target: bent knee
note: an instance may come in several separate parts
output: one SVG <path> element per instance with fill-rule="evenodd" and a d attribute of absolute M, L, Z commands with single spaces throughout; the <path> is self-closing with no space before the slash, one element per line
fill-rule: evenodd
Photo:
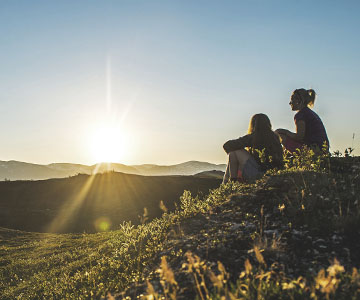
<path fill-rule="evenodd" d="M 244 164 L 251 156 L 251 155 L 247 150 L 243 149 L 239 150 L 237 150 L 229 153 L 229 158 L 230 160 L 235 159 L 240 163 L 240 165 Z"/>
<path fill-rule="evenodd" d="M 251 155 L 244 149 L 239 149 L 241 150 L 237 150 L 229 152 L 229 157 L 236 158 L 243 157 L 249 155 Z"/>
<path fill-rule="evenodd" d="M 242 155 L 249 154 L 249 153 L 248 151 L 244 149 L 239 149 L 241 150 L 237 150 L 229 152 L 228 155 L 233 155 L 231 156 L 238 155 Z"/>

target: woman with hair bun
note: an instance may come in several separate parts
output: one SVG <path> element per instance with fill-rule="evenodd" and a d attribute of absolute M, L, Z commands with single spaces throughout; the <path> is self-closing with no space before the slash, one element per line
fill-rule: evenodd
<path fill-rule="evenodd" d="M 267 170 L 273 168 L 283 168 L 283 152 L 279 137 L 273 130 L 269 118 L 264 114 L 255 114 L 251 119 L 249 125 L 248 134 L 236 139 L 227 141 L 223 146 L 224 150 L 228 155 L 228 165 L 224 176 L 223 183 L 230 181 L 248 182 L 258 178 Z"/>
<path fill-rule="evenodd" d="M 311 109 L 314 105 L 316 94 L 314 90 L 312 89 L 307 90 L 302 88 L 293 91 L 289 105 L 291 106 L 292 111 L 297 111 L 294 117 L 296 128 L 296 134 L 286 129 L 277 129 L 276 131 L 280 136 L 284 147 L 289 151 L 293 153 L 297 150 L 307 146 L 316 151 L 325 150 L 327 153 L 329 149 L 329 142 L 325 128 L 319 116 Z"/>

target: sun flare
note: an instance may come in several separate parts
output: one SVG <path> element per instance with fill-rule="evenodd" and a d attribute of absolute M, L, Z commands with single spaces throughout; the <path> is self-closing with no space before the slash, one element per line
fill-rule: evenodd
<path fill-rule="evenodd" d="M 90 147 L 92 154 L 93 159 L 97 162 L 117 162 L 121 161 L 126 153 L 127 147 L 125 136 L 125 132 L 118 126 L 109 124 L 100 126 L 94 130 L 91 139 L 91 143 Z"/>

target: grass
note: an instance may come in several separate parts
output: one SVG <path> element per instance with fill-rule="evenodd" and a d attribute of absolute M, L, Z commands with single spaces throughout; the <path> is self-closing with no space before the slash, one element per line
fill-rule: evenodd
<path fill-rule="evenodd" d="M 162 217 L 146 221 L 147 215 L 143 215 L 143 224 L 134 227 L 131 223 L 123 223 L 119 230 L 93 234 L 38 234 L 4 229 L 0 229 L 0 299 L 112 299 L 136 298 L 151 299 L 288 299 L 358 299 L 360 295 L 359 255 L 360 227 L 360 181 L 357 169 L 358 158 L 343 158 L 336 163 L 337 169 L 333 170 L 323 161 L 296 158 L 296 160 L 289 159 L 286 171 L 270 171 L 264 178 L 250 185 L 231 183 L 210 191 L 208 195 L 194 197 L 186 190 L 181 198 L 179 207 L 174 212 L 164 212 Z M 347 163 L 347 168 L 337 168 Z"/>
<path fill-rule="evenodd" d="M 41 296 L 47 299 L 78 299 L 95 298 L 103 295 L 108 290 L 123 290 L 130 282 L 144 279 L 142 275 L 145 267 L 149 268 L 153 256 L 164 248 L 163 244 L 167 238 L 169 229 L 181 219 L 189 217 L 201 211 L 205 211 L 210 204 L 194 205 L 188 201 L 192 197 L 187 191 L 183 197 L 183 210 L 174 213 L 164 214 L 162 218 L 156 219 L 149 223 L 135 227 L 128 223 L 123 223 L 120 230 L 109 232 L 93 234 L 35 234 L 3 229 L 0 234 L 7 237 L 1 239 L 0 248 L 0 287 L 1 299 L 32 299 Z M 233 192 L 234 187 L 229 187 L 222 191 L 226 194 Z"/>

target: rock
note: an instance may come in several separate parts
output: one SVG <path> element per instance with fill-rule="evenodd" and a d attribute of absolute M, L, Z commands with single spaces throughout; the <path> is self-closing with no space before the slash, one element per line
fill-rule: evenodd
<path fill-rule="evenodd" d="M 323 239 L 318 239 L 313 242 L 315 244 L 325 243 L 325 240 Z"/>
<path fill-rule="evenodd" d="M 264 230 L 264 233 L 267 235 L 273 236 L 274 234 L 277 235 L 278 235 L 278 230 Z"/>
<path fill-rule="evenodd" d="M 231 232 L 232 231 L 236 231 L 242 227 L 241 224 L 238 224 L 236 223 L 230 227 Z"/>

